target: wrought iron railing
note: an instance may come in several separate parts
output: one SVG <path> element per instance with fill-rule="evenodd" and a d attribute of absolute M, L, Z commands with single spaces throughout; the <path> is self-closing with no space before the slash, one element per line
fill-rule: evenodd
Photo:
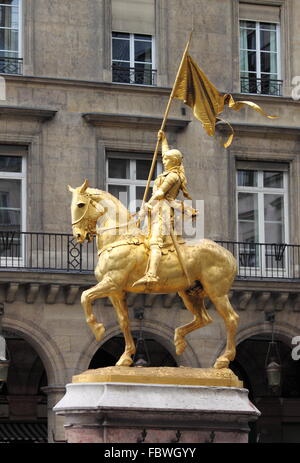
<path fill-rule="evenodd" d="M 97 261 L 97 254 L 95 241 L 83 245 L 76 242 L 72 235 L 55 233 L 43 233 L 7 231 L 0 231 L 0 269 L 37 271 L 52 272 L 82 272 L 87 273 L 93 272 Z"/>
<path fill-rule="evenodd" d="M 143 69 L 137 68 L 139 67 L 133 68 L 120 66 L 113 64 L 112 67 L 112 81 L 115 83 L 125 83 L 130 84 L 145 85 L 156 86 L 157 84 L 156 80 L 157 72 L 156 70 L 143 68 Z"/>
<path fill-rule="evenodd" d="M 255 76 L 251 77 L 241 77 L 241 93 L 245 93 L 260 94 L 275 96 L 282 96 L 282 88 L 283 82 L 282 80 L 278 80 L 266 78 L 257 78 Z"/>
<path fill-rule="evenodd" d="M 97 262 L 97 252 L 95 239 L 90 243 L 78 244 L 71 234 L 22 232 L 14 231 L 0 231 L 0 270 L 11 270 L 78 273 L 93 273 Z M 300 280 L 300 245 L 281 244 L 251 243 L 227 241 L 216 241 L 230 251 L 237 259 L 238 267 L 237 279 L 295 279 Z"/>
<path fill-rule="evenodd" d="M 253 243 L 237 242 L 219 241 L 217 242 L 227 249 L 236 257 L 238 265 L 238 273 L 237 277 L 240 279 L 263 279 L 267 278 L 272 279 L 300 279 L 300 246 L 281 243 Z"/>
<path fill-rule="evenodd" d="M 21 58 L 4 57 L 0 57 L 0 74 L 17 74 L 21 75 L 23 72 L 23 59 Z"/>

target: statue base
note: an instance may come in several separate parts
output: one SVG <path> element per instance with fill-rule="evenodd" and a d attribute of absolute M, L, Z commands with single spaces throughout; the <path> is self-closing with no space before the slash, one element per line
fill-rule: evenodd
<path fill-rule="evenodd" d="M 251 403 L 248 398 L 248 392 L 231 370 L 182 368 L 147 368 L 110 367 L 94 370 L 90 370 L 73 377 L 73 383 L 66 386 L 66 393 L 62 400 L 53 408 L 56 413 L 65 416 L 65 426 L 66 438 L 69 443 L 171 443 L 234 442 L 239 443 L 248 442 L 249 422 L 257 419 L 260 413 Z"/>

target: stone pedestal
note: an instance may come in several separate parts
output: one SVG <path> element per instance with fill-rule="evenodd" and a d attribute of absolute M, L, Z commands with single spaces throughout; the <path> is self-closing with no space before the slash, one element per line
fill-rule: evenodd
<path fill-rule="evenodd" d="M 224 382 L 241 384 L 230 370 L 214 370 L 170 368 L 161 369 L 149 368 L 142 369 L 126 368 L 115 368 L 92 370 L 73 378 L 73 383 L 66 386 L 66 393 L 62 400 L 53 408 L 56 413 L 65 416 L 65 429 L 67 441 L 71 443 L 187 443 L 216 442 L 239 443 L 248 442 L 249 422 L 257 419 L 260 413 L 251 403 L 248 398 L 248 391 L 241 387 L 217 384 Z M 215 374 L 215 385 L 206 385 L 196 384 L 198 372 L 198 383 L 211 383 Z"/>

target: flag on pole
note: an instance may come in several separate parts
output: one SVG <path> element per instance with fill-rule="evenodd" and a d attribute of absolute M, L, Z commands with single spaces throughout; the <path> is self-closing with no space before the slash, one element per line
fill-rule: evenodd
<path fill-rule="evenodd" d="M 241 101 L 235 102 L 231 94 L 222 95 L 211 82 L 187 52 L 187 46 L 179 70 L 172 93 L 172 97 L 183 100 L 185 104 L 192 108 L 194 115 L 202 124 L 208 135 L 213 136 L 215 133 L 215 126 L 218 121 L 223 121 L 219 116 L 223 111 L 226 104 L 233 110 L 238 111 L 245 106 L 250 107 L 266 117 L 273 119 L 279 117 L 269 115 L 264 112 L 260 106 L 250 101 Z M 224 144 L 225 148 L 229 147 L 232 142 L 234 134 L 232 127 L 227 121 L 224 121 L 228 124 L 232 132 L 226 143 Z"/>

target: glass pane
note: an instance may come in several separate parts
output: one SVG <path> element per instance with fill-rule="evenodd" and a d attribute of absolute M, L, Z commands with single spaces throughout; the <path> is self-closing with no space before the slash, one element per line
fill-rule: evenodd
<path fill-rule="evenodd" d="M 256 29 L 256 25 L 255 21 L 240 21 L 240 26 L 244 28 L 248 28 L 249 30 L 249 28 Z"/>
<path fill-rule="evenodd" d="M 264 187 L 273 188 L 283 188 L 283 172 L 263 172 L 264 183 Z"/>
<path fill-rule="evenodd" d="M 7 50 L 18 51 L 18 31 L 16 30 L 4 29 L 0 30 L 0 49 L 3 50 Z"/>
<path fill-rule="evenodd" d="M 113 39 L 112 48 L 112 54 L 113 60 L 131 61 L 130 60 L 130 44 L 129 40 Z"/>
<path fill-rule="evenodd" d="M 268 243 L 284 243 L 284 229 L 283 224 L 266 223 L 265 226 L 265 242 Z"/>
<path fill-rule="evenodd" d="M 125 38 L 129 39 L 130 38 L 130 34 L 128 33 L 116 32 L 112 32 L 112 36 L 114 37 Z"/>
<path fill-rule="evenodd" d="M 0 0 L 0 27 L 16 28 L 17 30 L 18 26 L 18 8 L 14 7 L 5 6 L 1 6 L 2 1 Z"/>
<path fill-rule="evenodd" d="M 256 70 L 256 52 L 254 51 L 244 51 L 242 50 L 240 54 L 241 64 L 241 70 L 244 71 L 250 71 L 255 72 Z"/>
<path fill-rule="evenodd" d="M 110 193 L 117 198 L 127 207 L 128 207 L 129 201 L 129 189 L 127 186 L 117 185 L 109 185 L 108 188 L 109 193 Z"/>
<path fill-rule="evenodd" d="M 136 84 L 147 85 L 152 85 L 153 81 L 152 80 L 152 65 L 150 64 L 135 64 L 135 82 Z"/>
<path fill-rule="evenodd" d="M 261 72 L 264 73 L 277 73 L 277 55 L 276 53 L 262 52 L 261 55 Z"/>
<path fill-rule="evenodd" d="M 112 65 L 112 81 L 118 83 L 131 83 L 131 76 L 130 63 L 128 62 L 113 62 Z"/>
<path fill-rule="evenodd" d="M 141 180 L 148 180 L 148 178 L 150 171 L 152 162 L 149 160 L 136 160 L 136 179 Z"/>
<path fill-rule="evenodd" d="M 247 170 L 238 170 L 238 186 L 249 187 L 257 187 L 257 177 L 258 173 L 257 171 Z"/>
<path fill-rule="evenodd" d="M 255 222 L 239 222 L 239 231 L 238 238 L 239 242 L 246 243 L 254 243 L 258 242 L 258 238 L 257 227 Z"/>
<path fill-rule="evenodd" d="M 260 23 L 260 29 L 263 29 L 275 31 L 276 29 L 276 24 L 272 23 Z"/>
<path fill-rule="evenodd" d="M 22 170 L 22 157 L 12 156 L 0 156 L 0 172 L 21 172 Z"/>
<path fill-rule="evenodd" d="M 283 196 L 281 195 L 269 194 L 265 194 L 264 197 L 264 206 L 265 222 L 269 221 L 276 222 L 282 222 L 283 220 Z"/>
<path fill-rule="evenodd" d="M 20 231 L 21 200 L 21 180 L 9 180 L 1 179 L 0 182 L 0 231 Z"/>
<path fill-rule="evenodd" d="M 135 41 L 135 61 L 152 63 L 152 46 L 151 42 L 139 41 Z"/>
<path fill-rule="evenodd" d="M 266 51 L 277 52 L 277 47 L 276 32 L 270 31 L 261 31 L 260 34 L 261 45 L 261 49 L 262 51 Z"/>
<path fill-rule="evenodd" d="M 108 174 L 109 178 L 127 179 L 130 178 L 130 161 L 127 159 L 118 159 L 110 158 L 108 161 Z"/>
<path fill-rule="evenodd" d="M 256 50 L 256 30 L 241 29 L 240 32 L 240 43 L 241 49 L 245 49 Z"/>
<path fill-rule="evenodd" d="M 238 193 L 238 215 L 239 221 L 257 221 L 257 213 L 258 209 L 257 202 L 257 194 L 247 193 Z"/>
<path fill-rule="evenodd" d="M 150 35 L 135 34 L 134 37 L 136 39 L 141 40 L 145 40 L 152 41 L 152 36 Z"/>

